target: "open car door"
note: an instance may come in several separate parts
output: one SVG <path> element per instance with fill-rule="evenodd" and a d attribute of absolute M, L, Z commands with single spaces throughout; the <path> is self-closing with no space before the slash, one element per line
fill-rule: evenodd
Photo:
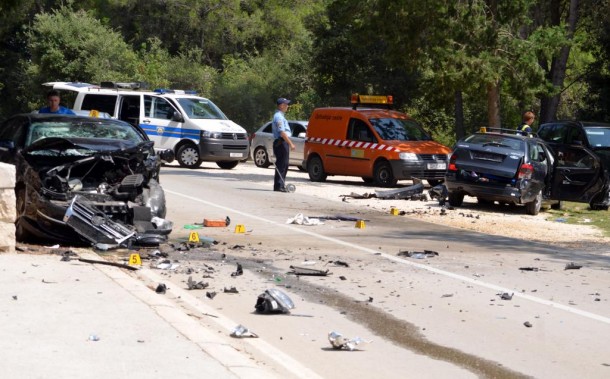
<path fill-rule="evenodd" d="M 608 175 L 603 168 L 599 158 L 593 153 L 584 147 L 572 146 L 564 146 L 563 154 L 559 156 L 553 171 L 553 178 L 551 192 L 551 199 L 577 202 L 590 203 L 592 209 L 601 209 L 608 206 L 609 202 L 609 190 Z"/>

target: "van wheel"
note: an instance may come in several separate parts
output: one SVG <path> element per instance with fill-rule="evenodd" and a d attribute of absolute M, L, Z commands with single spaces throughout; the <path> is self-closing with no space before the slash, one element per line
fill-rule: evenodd
<path fill-rule="evenodd" d="M 177 159 L 181 167 L 185 167 L 191 169 L 199 167 L 201 163 L 201 158 L 197 146 L 191 143 L 188 143 L 181 146 L 178 150 L 177 155 Z"/>
<path fill-rule="evenodd" d="M 219 161 L 215 163 L 222 169 L 232 169 L 236 167 L 238 165 L 239 161 Z"/>
<path fill-rule="evenodd" d="M 462 205 L 463 203 L 464 195 L 463 193 L 455 192 L 449 192 L 448 195 L 448 199 L 449 205 L 458 207 Z"/>
<path fill-rule="evenodd" d="M 327 176 L 324 170 L 323 163 L 319 157 L 316 156 L 311 158 L 307 164 L 308 173 L 311 181 L 316 182 L 322 182 L 326 180 Z"/>
<path fill-rule="evenodd" d="M 526 213 L 530 215 L 537 215 L 539 212 L 541 208 L 542 200 L 542 191 L 540 190 L 533 201 L 529 202 L 525 204 Z"/>
<path fill-rule="evenodd" d="M 269 157 L 264 147 L 257 147 L 254 152 L 254 162 L 257 167 L 266 168 L 268 168 L 270 165 Z"/>
<path fill-rule="evenodd" d="M 385 187 L 391 187 L 396 185 L 397 181 L 394 177 L 390 164 L 387 162 L 378 162 L 374 167 L 374 181 L 378 186 Z"/>

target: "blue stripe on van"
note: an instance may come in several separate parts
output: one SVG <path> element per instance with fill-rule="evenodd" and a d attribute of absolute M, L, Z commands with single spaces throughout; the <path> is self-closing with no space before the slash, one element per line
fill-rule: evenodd
<path fill-rule="evenodd" d="M 174 127 L 142 124 L 140 125 L 147 135 L 152 136 L 172 137 L 177 138 L 185 138 L 194 139 L 198 141 L 200 138 L 200 130 L 196 129 L 190 129 Z M 158 128 L 162 128 L 164 132 L 160 133 L 158 132 Z"/>

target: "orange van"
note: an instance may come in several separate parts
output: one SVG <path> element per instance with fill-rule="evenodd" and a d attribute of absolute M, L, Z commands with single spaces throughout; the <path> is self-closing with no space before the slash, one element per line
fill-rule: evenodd
<path fill-rule="evenodd" d="M 303 167 L 307 169 L 311 181 L 318 182 L 325 181 L 328 175 L 360 176 L 365 182 L 384 187 L 395 186 L 398 180 L 409 179 L 426 179 L 430 185 L 436 185 L 442 182 L 446 171 L 450 148 L 432 140 L 429 134 L 424 131 L 420 125 L 406 114 L 389 109 L 392 104 L 392 96 L 376 96 L 352 95 L 352 107 L 315 108 L 310 118 L 306 136 Z"/>

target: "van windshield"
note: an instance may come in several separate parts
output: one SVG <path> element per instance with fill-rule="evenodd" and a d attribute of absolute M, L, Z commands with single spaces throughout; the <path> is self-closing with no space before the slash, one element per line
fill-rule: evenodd
<path fill-rule="evenodd" d="M 392 118 L 373 118 L 369 120 L 379 135 L 383 140 L 414 141 L 428 141 L 432 139 L 421 127 L 418 123 L 413 120 Z"/>
<path fill-rule="evenodd" d="M 190 119 L 222 119 L 224 120 L 228 119 L 222 112 L 214 103 L 209 100 L 202 98 L 178 98 L 177 100 L 180 105 Z"/>

